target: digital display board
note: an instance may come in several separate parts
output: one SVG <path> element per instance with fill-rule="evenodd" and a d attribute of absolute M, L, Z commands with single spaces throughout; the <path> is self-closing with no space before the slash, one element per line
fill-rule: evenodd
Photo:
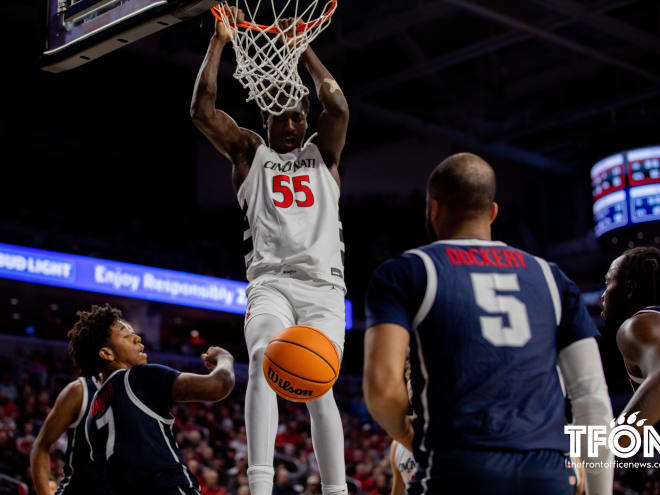
<path fill-rule="evenodd" d="M 243 282 L 164 269 L 31 248 L 0 243 L 0 278 L 3 278 L 106 294 L 111 294 L 130 298 L 141 299 L 239 314 L 245 314 L 247 299 L 245 292 L 248 283 Z M 353 328 L 352 301 L 345 300 L 346 330 Z"/>
<path fill-rule="evenodd" d="M 660 220 L 660 146 L 652 146 L 619 153 L 608 157 L 595 164 L 591 170 L 592 193 L 594 201 L 593 210 L 595 222 L 595 232 L 598 237 L 611 230 L 633 224 Z"/>

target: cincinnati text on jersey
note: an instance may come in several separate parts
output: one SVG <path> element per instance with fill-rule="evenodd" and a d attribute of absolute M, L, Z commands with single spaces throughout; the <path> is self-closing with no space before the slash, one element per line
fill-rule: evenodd
<path fill-rule="evenodd" d="M 305 168 L 316 168 L 316 158 L 309 158 L 307 159 L 303 159 L 292 161 L 287 161 L 283 163 L 268 161 L 264 162 L 264 168 L 271 169 L 276 171 L 285 173 L 290 172 L 294 172 L 300 169 Z"/>

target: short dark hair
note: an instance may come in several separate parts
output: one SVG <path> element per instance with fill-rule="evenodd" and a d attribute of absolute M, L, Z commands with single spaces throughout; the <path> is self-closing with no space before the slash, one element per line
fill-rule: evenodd
<path fill-rule="evenodd" d="M 615 274 L 615 278 L 619 286 L 624 287 L 629 283 L 634 285 L 633 296 L 632 294 L 633 302 L 637 307 L 641 308 L 660 304 L 660 249 L 652 246 L 631 248 L 623 253 L 623 257 Z"/>
<path fill-rule="evenodd" d="M 495 198 L 496 188 L 495 173 L 489 164 L 476 155 L 469 153 L 458 153 L 447 158 L 434 169 L 429 178 L 428 187 L 430 197 L 447 206 L 454 216 L 461 218 L 473 217 L 479 214 L 490 212 L 491 206 Z"/>
<path fill-rule="evenodd" d="M 102 371 L 106 362 L 99 356 L 98 351 L 108 344 L 111 332 L 111 328 L 121 317 L 122 312 L 106 303 L 102 306 L 92 305 L 90 311 L 80 311 L 76 313 L 79 319 L 67 334 L 70 340 L 69 345 L 69 353 L 75 365 L 82 369 L 83 376 L 95 376 Z"/>

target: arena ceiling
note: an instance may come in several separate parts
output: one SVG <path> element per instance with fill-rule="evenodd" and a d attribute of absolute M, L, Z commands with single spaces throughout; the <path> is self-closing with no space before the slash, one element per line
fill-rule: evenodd
<path fill-rule="evenodd" d="M 390 127 L 425 136 L 443 138 L 461 146 L 529 165 L 571 172 L 582 170 L 600 156 L 635 143 L 656 142 L 660 112 L 660 3 L 653 1 L 609 0 L 602 1 L 550 0 L 506 1 L 446 0 L 421 2 L 366 2 L 344 2 L 332 41 L 326 38 L 317 50 L 325 59 L 336 59 L 354 112 L 377 128 Z M 362 139 L 377 139 L 374 132 L 365 132 Z"/>
<path fill-rule="evenodd" d="M 431 0 L 408 2 L 341 0 L 331 26 L 314 43 L 314 48 L 341 84 L 350 104 L 351 118 L 345 154 L 344 205 L 378 213 L 380 203 L 359 204 L 367 195 L 416 195 L 415 209 L 429 169 L 450 152 L 465 150 L 480 153 L 495 165 L 500 183 L 499 201 L 504 204 L 499 228 L 503 238 L 539 254 L 552 255 L 551 244 L 588 237 L 592 227 L 589 170 L 593 162 L 616 151 L 660 142 L 660 4 L 655 0 Z M 201 252 L 210 257 L 220 249 L 230 259 L 240 248 L 226 242 L 225 229 L 240 231 L 237 212 L 209 214 L 209 208 L 236 208 L 226 168 L 217 165 L 222 161 L 191 124 L 188 112 L 193 83 L 214 26 L 210 14 L 176 25 L 69 72 L 50 74 L 39 70 L 39 55 L 43 48 L 44 0 L 12 0 L 2 3 L 5 86 L 0 132 L 6 163 L 3 172 L 9 191 L 2 198 L 2 236 L 6 241 L 66 251 L 73 240 L 87 239 L 81 253 L 107 256 L 109 242 L 118 250 L 162 251 L 168 244 L 177 256 Z M 245 104 L 246 93 L 232 78 L 234 54 L 223 55 L 218 103 L 243 126 L 261 129 L 257 107 Z M 155 254 L 138 258 L 140 262 L 198 271 L 206 269 L 182 265 Z M 393 251 L 407 246 L 391 234 L 379 241 Z M 592 250 L 579 242 L 566 248 L 572 253 Z M 149 240 L 132 244 L 124 241 L 138 234 Z M 189 236 L 191 215 L 201 224 Z M 206 216 L 220 219 L 209 228 Z M 424 240 L 422 232 L 409 243 Z"/>
<path fill-rule="evenodd" d="M 657 142 L 660 90 L 660 4 L 653 0 L 432 0 L 408 2 L 341 1 L 330 28 L 315 43 L 315 49 L 341 83 L 353 110 L 348 153 L 411 136 L 437 139 L 503 159 L 560 172 L 581 171 L 599 157 L 622 148 Z M 130 75 L 140 59 L 163 77 L 164 86 L 180 69 L 194 76 L 212 27 L 209 15 L 163 31 L 79 70 L 78 81 L 123 64 Z M 42 0 L 21 1 L 8 4 L 10 36 L 14 39 L 40 33 Z M 245 94 L 231 84 L 232 96 L 222 102 L 228 110 L 241 115 Z M 38 44 L 32 35 L 29 45 L 16 48 L 24 62 L 34 58 Z M 186 105 L 189 93 L 168 92 L 168 97 Z M 223 74 L 233 71 L 233 56 L 224 57 Z M 138 75 L 126 84 L 139 86 Z"/>

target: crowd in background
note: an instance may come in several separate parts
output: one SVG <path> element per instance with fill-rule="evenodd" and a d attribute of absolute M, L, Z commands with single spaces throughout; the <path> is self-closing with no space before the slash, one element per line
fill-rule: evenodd
<path fill-rule="evenodd" d="M 30 487 L 29 454 L 33 442 L 58 393 L 77 374 L 70 362 L 47 352 L 19 352 L 10 359 L 0 357 L 0 473 L 6 474 Z M 173 407 L 176 439 L 189 466 L 199 480 L 203 495 L 248 495 L 247 471 L 247 447 L 244 420 L 244 375 L 237 372 L 237 385 L 229 398 L 217 404 L 178 404 Z M 388 459 L 389 437 L 370 419 L 362 397 L 359 379 L 347 377 L 336 384 L 335 393 L 342 417 L 345 435 L 345 458 L 350 492 L 354 494 L 377 495 L 390 494 L 392 477 Z M 321 494 L 319 470 L 314 456 L 307 409 L 305 405 L 279 400 L 280 423 L 276 439 L 275 480 L 274 495 Z M 660 493 L 659 472 L 651 470 L 617 470 L 614 493 L 653 495 Z M 53 448 L 52 457 L 53 480 L 58 481 L 63 474 L 66 439 L 64 435 Z M 0 494 L 6 493 L 27 495 L 19 485 L 4 483 L 0 478 Z"/>
<path fill-rule="evenodd" d="M 176 439 L 189 466 L 199 480 L 203 495 L 249 495 L 247 480 L 247 447 L 244 420 L 244 383 L 239 372 L 236 388 L 227 399 L 217 404 L 196 403 L 175 405 L 172 410 L 176 418 L 174 428 Z M 29 468 L 29 453 L 33 442 L 58 393 L 76 374 L 68 359 L 63 361 L 48 353 L 32 352 L 17 359 L 0 360 L 0 471 L 31 487 Z M 388 457 L 389 440 L 385 433 L 371 421 L 359 391 L 359 383 L 349 379 L 337 385 L 336 394 L 345 431 L 346 465 L 351 493 L 388 494 L 391 478 Z M 319 469 L 314 456 L 307 409 L 305 405 L 279 400 L 280 424 L 276 439 L 275 479 L 274 494 L 321 494 Z M 52 452 L 53 479 L 59 480 L 63 475 L 66 440 L 64 435 L 55 445 Z M 0 494 L 5 493 L 0 482 Z"/>

